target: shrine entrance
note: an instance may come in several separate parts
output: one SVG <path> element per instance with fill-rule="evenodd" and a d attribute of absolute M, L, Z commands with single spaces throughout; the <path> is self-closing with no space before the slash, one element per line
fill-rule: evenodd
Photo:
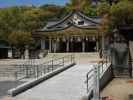
<path fill-rule="evenodd" d="M 76 38 L 72 40 L 73 37 L 63 39 L 63 38 L 58 39 L 56 38 L 44 40 L 42 40 L 41 45 L 41 49 L 45 49 L 51 51 L 49 52 L 57 53 L 72 52 L 95 52 L 99 49 L 98 48 L 96 44 L 99 42 L 95 40 L 97 39 L 94 39 L 94 37 L 90 36 L 91 37 L 87 37 L 85 40 L 83 37 L 80 37 L 80 39 L 76 37 L 73 38 Z M 92 40 L 93 37 L 94 40 Z"/>
<path fill-rule="evenodd" d="M 95 52 L 96 50 L 96 41 L 86 41 L 85 53 L 86 52 Z"/>
<path fill-rule="evenodd" d="M 75 42 L 70 42 L 70 52 L 82 52 L 82 42 L 80 41 L 73 41 Z"/>
<path fill-rule="evenodd" d="M 48 22 L 46 26 L 43 28 L 31 34 L 36 38 L 36 37 L 40 37 L 40 39 L 44 38 L 41 43 L 41 45 L 42 49 L 46 49 L 45 46 L 46 45 L 45 38 L 47 39 L 49 43 L 48 44 L 49 46 L 48 51 L 53 53 L 60 52 L 94 52 L 99 50 L 100 46 L 100 40 L 102 36 L 100 36 L 98 29 L 98 25 L 100 24 L 101 18 L 97 17 L 89 17 L 83 14 L 79 11 L 77 10 L 76 12 L 75 10 L 71 12 L 65 17 L 61 20 L 56 22 L 51 22 L 53 21 Z"/>
<path fill-rule="evenodd" d="M 62 53 L 66 52 L 66 46 L 67 48 L 66 42 L 62 41 L 59 43 L 59 51 L 56 51 Z"/>

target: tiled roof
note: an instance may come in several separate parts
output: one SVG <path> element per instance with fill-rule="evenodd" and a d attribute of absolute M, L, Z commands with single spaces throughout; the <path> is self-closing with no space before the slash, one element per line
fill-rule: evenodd
<path fill-rule="evenodd" d="M 79 11 L 73 11 L 71 12 L 66 16 L 62 19 L 58 21 L 49 21 L 46 26 L 36 32 L 48 32 L 59 31 L 64 30 L 72 26 L 77 27 L 75 28 L 86 29 L 96 29 L 99 24 L 101 20 L 101 18 L 99 17 L 89 17 Z M 76 19 L 75 17 L 76 15 Z M 80 23 L 82 24 L 79 24 Z"/>

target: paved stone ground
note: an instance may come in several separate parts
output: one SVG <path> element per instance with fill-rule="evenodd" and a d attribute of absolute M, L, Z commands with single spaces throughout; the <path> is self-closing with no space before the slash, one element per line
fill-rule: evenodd
<path fill-rule="evenodd" d="M 86 84 L 84 83 L 86 79 L 86 74 L 91 68 L 90 64 L 89 62 L 94 59 L 96 59 L 98 58 L 98 54 L 96 53 L 90 53 L 86 54 L 85 53 L 81 54 L 75 54 L 76 60 L 77 65 L 69 69 L 46 81 L 31 89 L 26 92 L 23 93 L 19 95 L 14 98 L 13 98 L 6 96 L 0 99 L 1 100 L 81 100 L 82 97 L 82 100 L 86 100 L 86 96 L 85 98 L 86 92 Z M 16 63 L 16 60 L 14 60 L 10 62 L 12 63 Z M 43 61 L 45 60 L 43 59 L 42 59 Z M 4 84 L 0 85 L 3 86 L 3 85 Z M 4 85 L 7 86 L 7 84 Z M 6 88 L 5 92 L 7 90 Z M 42 62 L 41 59 L 40 61 Z M 49 58 L 51 58 L 50 56 Z M 60 55 L 59 56 L 60 58 Z M 10 84 L 11 86 L 11 83 Z"/>
<path fill-rule="evenodd" d="M 92 68 L 91 64 L 84 64 L 86 65 L 80 64 L 82 65 L 76 65 L 73 67 L 57 75 L 50 79 L 27 91 L 19 95 L 12 99 L 15 100 L 80 100 L 85 96 L 86 92 L 86 86 L 85 82 L 86 78 L 86 73 Z"/>
<path fill-rule="evenodd" d="M 129 100 L 128 97 L 130 94 L 133 94 L 133 79 L 123 78 L 115 78 L 107 85 L 109 86 L 105 87 L 105 89 L 101 92 L 101 96 L 108 96 L 113 99 L 110 100 Z"/>
<path fill-rule="evenodd" d="M 7 95 L 7 91 L 12 88 L 13 88 L 25 82 L 21 81 L 0 81 L 0 98 L 1 98 L 6 95 Z"/>

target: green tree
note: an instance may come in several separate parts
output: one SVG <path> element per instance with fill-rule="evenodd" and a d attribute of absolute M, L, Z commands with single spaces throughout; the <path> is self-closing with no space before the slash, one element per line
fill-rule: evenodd
<path fill-rule="evenodd" d="M 37 29 L 39 25 L 38 26 L 39 20 L 38 22 L 39 18 L 38 15 L 35 14 L 35 15 L 31 13 L 26 13 L 29 11 L 33 12 L 32 11 L 33 8 L 19 7 L 8 7 L 10 8 L 6 8 L 0 9 L 0 38 L 5 40 L 9 42 L 12 45 L 17 48 L 23 48 L 25 44 L 26 45 L 30 43 L 27 42 L 32 38 L 30 34 L 29 36 L 30 31 L 31 33 L 33 29 Z"/>
<path fill-rule="evenodd" d="M 91 5 L 91 1 L 89 0 L 70 0 L 70 2 L 66 4 L 66 6 L 69 11 L 72 10 L 79 9 L 77 10 L 81 10 L 84 11 L 82 10 L 86 8 L 86 7 Z"/>
<path fill-rule="evenodd" d="M 21 16 L 22 16 L 20 24 L 19 22 L 20 30 L 24 31 L 31 32 L 34 30 L 37 30 L 39 27 L 40 29 L 40 27 L 42 23 L 41 19 L 42 15 L 42 11 L 40 9 L 36 8 L 32 8 L 32 9 L 25 10 L 22 14 Z"/>
<path fill-rule="evenodd" d="M 45 19 L 54 18 L 60 18 L 66 14 L 66 10 L 65 7 L 54 5 L 44 5 L 40 6 L 40 9 L 43 10 L 44 15 Z"/>
<path fill-rule="evenodd" d="M 133 24 L 133 3 L 130 1 L 124 0 L 112 6 L 110 11 L 111 13 L 111 19 L 112 25 L 113 27 L 117 27 L 121 25 L 125 25 L 129 26 Z"/>
<path fill-rule="evenodd" d="M 0 10 L 0 34 L 2 34 L 2 37 L 6 39 L 8 35 L 9 34 L 14 30 L 19 29 L 17 23 L 19 23 L 21 19 L 20 18 L 20 11 L 18 7 L 12 7 L 10 8 L 4 8 Z"/>
<path fill-rule="evenodd" d="M 96 16 L 97 15 L 96 12 L 96 6 L 94 6 L 92 5 L 92 1 L 90 0 L 69 0 L 71 1 L 67 4 L 66 5 L 66 9 L 69 11 L 76 10 L 74 9 L 79 10 L 83 12 L 87 15 L 90 16 Z"/>
<path fill-rule="evenodd" d="M 24 54 L 25 46 L 28 45 L 32 44 L 33 43 L 33 39 L 30 32 L 24 32 L 18 31 L 16 32 L 12 32 L 8 37 L 9 42 L 10 40 L 10 46 L 11 44 L 13 48 L 14 46 L 20 53 L 22 57 Z"/>
<path fill-rule="evenodd" d="M 97 9 L 97 15 L 101 17 L 101 22 L 99 26 L 99 29 L 100 33 L 104 34 L 103 35 L 107 34 L 110 29 L 109 25 L 110 23 L 110 6 L 107 2 L 103 1 L 102 2 L 98 4 Z"/>
<path fill-rule="evenodd" d="M 103 16 L 107 14 L 109 15 L 110 13 L 110 5 L 106 2 L 101 2 L 103 3 L 99 3 L 97 7 L 97 15 L 102 17 Z"/>

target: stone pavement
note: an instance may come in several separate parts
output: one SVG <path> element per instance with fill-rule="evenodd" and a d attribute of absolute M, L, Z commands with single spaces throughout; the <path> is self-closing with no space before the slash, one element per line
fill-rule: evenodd
<path fill-rule="evenodd" d="M 10 89 L 14 88 L 19 85 L 24 83 L 24 81 L 0 81 L 0 98 L 1 98 L 6 95 L 7 95 L 7 91 Z"/>
<path fill-rule="evenodd" d="M 85 82 L 86 78 L 86 74 L 92 67 L 92 65 L 90 64 L 79 64 L 72 67 L 65 71 L 55 76 L 48 80 L 47 80 L 31 89 L 17 96 L 10 100 L 84 100 L 82 99 L 86 94 L 86 86 Z M 4 100 L 4 98 L 2 99 Z"/>
<path fill-rule="evenodd" d="M 133 79 L 127 78 L 115 78 L 107 85 L 109 86 L 106 86 L 104 90 L 101 92 L 101 96 L 106 97 L 104 96 L 108 96 L 112 99 L 110 100 L 129 100 L 128 97 L 130 94 L 133 94 Z"/>
<path fill-rule="evenodd" d="M 86 74 L 92 67 L 90 63 L 88 63 L 92 61 L 90 60 L 98 59 L 98 53 L 74 53 L 76 59 L 75 60 L 77 65 L 76 65 L 52 78 L 27 91 L 13 98 L 6 96 L 0 100 L 81 100 L 81 99 L 81 98 L 86 98 L 84 97 L 86 94 L 86 86 L 85 82 L 86 78 Z M 56 54 L 56 58 L 66 55 L 70 54 L 71 53 L 66 54 L 62 54 Z M 11 64 L 13 64 L 17 62 L 19 62 L 18 60 L 10 60 Z M 45 58 L 49 59 L 53 58 L 53 55 L 55 54 L 51 54 L 47 57 Z M 43 59 L 42 59 L 38 60 L 42 63 L 42 60 L 45 61 L 47 61 Z M 7 60 L 4 60 L 0 61 L 3 64 L 4 61 L 7 62 Z M 20 63 L 26 62 L 21 60 L 20 60 Z M 82 100 L 87 100 L 86 99 L 82 99 Z"/>

